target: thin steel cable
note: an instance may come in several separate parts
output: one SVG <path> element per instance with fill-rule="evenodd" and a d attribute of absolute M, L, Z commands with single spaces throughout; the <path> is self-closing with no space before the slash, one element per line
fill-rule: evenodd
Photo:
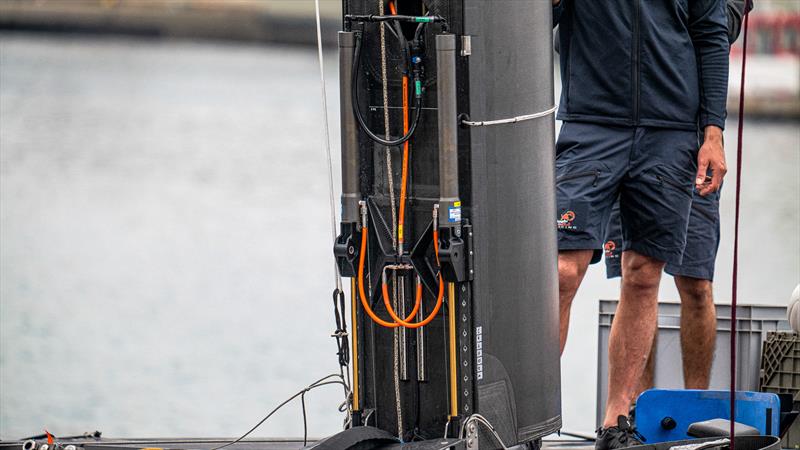
<path fill-rule="evenodd" d="M 324 140 L 328 172 L 329 194 L 330 219 L 332 242 L 336 240 L 337 235 L 336 230 L 336 208 L 334 195 L 333 168 L 330 144 L 330 139 L 329 124 L 327 114 L 327 100 L 324 71 L 324 65 L 322 45 L 322 38 L 319 0 L 315 0 L 318 56 L 319 62 L 322 103 L 322 111 L 324 135 Z M 338 271 L 338 267 L 334 260 L 334 267 L 335 283 L 338 290 L 341 292 L 343 287 L 340 275 Z"/>
<path fill-rule="evenodd" d="M 488 126 L 517 123 L 547 116 L 557 111 L 559 105 L 554 105 L 554 106 L 546 110 L 530 114 L 518 116 L 502 119 L 482 121 L 477 121 L 463 120 L 460 122 L 464 125 L 473 127 Z"/>
<path fill-rule="evenodd" d="M 746 62 L 749 13 L 745 13 L 744 26 L 740 90 L 739 99 L 737 141 L 737 151 L 735 199 L 733 265 L 732 274 L 731 330 L 730 343 L 730 428 L 729 432 L 730 438 L 730 450 L 735 450 L 735 422 L 736 402 L 735 398 L 736 388 L 736 368 L 737 316 L 736 312 L 737 304 L 738 278 L 738 255 L 739 233 L 740 203 L 741 177 L 742 172 L 744 109 Z"/>
<path fill-rule="evenodd" d="M 328 178 L 329 207 L 330 217 L 331 241 L 335 242 L 337 236 L 336 229 L 336 211 L 333 176 L 333 170 L 332 157 L 330 145 L 330 135 L 328 118 L 327 113 L 327 100 L 322 43 L 321 18 L 319 0 L 315 0 L 315 11 L 318 57 L 319 62 L 323 125 Z M 347 411 L 348 413 L 345 419 L 345 427 L 352 422 L 352 408 L 350 394 L 351 387 L 349 375 L 349 363 L 347 370 L 340 364 L 339 370 L 344 386 L 345 401 L 348 405 Z M 340 292 L 344 292 L 341 278 L 335 259 L 333 262 L 336 291 Z M 346 371 L 347 376 L 346 382 L 344 376 Z"/>
<path fill-rule="evenodd" d="M 245 433 L 236 439 L 223 445 L 212 448 L 211 450 L 219 450 L 235 444 L 243 440 L 259 427 L 273 415 L 284 406 L 293 400 L 316 388 L 328 385 L 337 384 L 343 385 L 347 388 L 343 380 L 339 374 L 331 374 L 316 381 L 297 393 L 285 400 L 273 409 L 255 425 Z M 340 379 L 330 380 L 332 378 L 338 378 Z"/>

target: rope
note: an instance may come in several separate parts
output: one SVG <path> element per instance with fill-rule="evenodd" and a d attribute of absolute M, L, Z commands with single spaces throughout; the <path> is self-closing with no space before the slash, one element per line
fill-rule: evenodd
<path fill-rule="evenodd" d="M 380 22 L 380 50 L 381 66 L 383 113 L 385 138 L 390 140 L 390 128 L 388 98 L 388 85 L 385 28 L 384 22 Z M 402 414 L 402 407 L 400 397 L 399 362 L 399 331 L 395 328 L 393 332 L 393 379 L 397 420 L 398 437 L 402 440 L 403 427 Z M 397 219 L 390 147 L 386 146 L 385 151 L 388 187 L 390 200 L 392 224 L 392 238 L 393 248 L 397 249 Z M 397 294 L 396 271 L 392 277 L 394 292 L 394 301 L 397 302 Z M 384 0 L 378 0 L 379 15 L 384 16 Z"/>
<path fill-rule="evenodd" d="M 330 220 L 332 243 L 336 240 L 337 235 L 336 230 L 336 209 L 334 196 L 333 173 L 332 159 L 330 145 L 330 138 L 329 125 L 327 115 L 327 99 L 325 83 L 321 30 L 321 24 L 319 0 L 315 0 L 316 14 L 316 19 L 317 41 L 321 88 L 324 137 L 328 173 L 329 193 Z M 337 266 L 334 260 L 334 271 L 336 288 L 342 292 L 342 283 Z"/>
<path fill-rule="evenodd" d="M 335 282 L 335 288 L 333 292 L 334 311 L 337 328 L 334 334 L 337 342 L 339 368 L 344 387 L 345 403 L 347 407 L 347 416 L 345 420 L 345 428 L 352 422 L 352 412 L 350 395 L 349 346 L 347 338 L 347 332 L 346 319 L 344 315 L 344 289 L 335 259 L 333 262 Z M 328 174 L 328 185 L 331 235 L 331 242 L 335 242 L 337 236 L 336 229 L 336 209 L 334 196 L 333 169 L 330 141 L 330 134 L 327 113 L 327 101 L 322 44 L 321 19 L 319 0 L 315 0 L 317 44 L 322 102 L 322 111 L 325 149 Z M 340 297 L 342 310 L 341 315 L 337 305 L 337 297 Z M 345 373 L 347 378 L 345 383 Z"/>
<path fill-rule="evenodd" d="M 736 403 L 735 399 L 736 387 L 736 349 L 737 317 L 736 310 L 737 306 L 738 274 L 738 255 L 739 233 L 740 202 L 743 144 L 744 106 L 746 62 L 749 13 L 745 13 L 740 87 L 738 117 L 736 168 L 734 244 L 733 249 L 733 259 L 731 317 L 730 358 L 730 393 L 731 397 L 730 408 L 730 450 L 735 450 L 735 421 Z"/>
<path fill-rule="evenodd" d="M 554 105 L 554 106 L 546 110 L 526 115 L 517 116 L 509 118 L 484 121 L 476 121 L 462 120 L 461 123 L 466 126 L 476 127 L 483 126 L 489 126 L 505 124 L 511 124 L 530 120 L 547 116 L 553 113 L 558 109 L 558 105 Z"/>

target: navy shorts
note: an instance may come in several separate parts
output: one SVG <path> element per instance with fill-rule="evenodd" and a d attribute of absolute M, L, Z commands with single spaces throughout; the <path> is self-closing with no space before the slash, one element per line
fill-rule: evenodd
<path fill-rule="evenodd" d="M 681 264 L 667 264 L 664 271 L 673 276 L 682 276 L 713 281 L 715 262 L 720 240 L 720 222 L 719 211 L 720 191 L 702 197 L 695 190 L 691 208 L 687 236 L 687 243 Z M 607 229 L 608 233 L 604 247 L 604 255 L 606 266 L 606 273 L 608 278 L 621 277 L 621 251 L 623 243 L 619 205 L 614 205 Z"/>
<path fill-rule="evenodd" d="M 621 252 L 629 249 L 671 264 L 681 264 L 686 243 L 688 222 L 691 206 L 698 148 L 698 137 L 695 131 L 648 127 L 621 127 L 579 122 L 564 122 L 558 138 L 556 154 L 557 229 L 559 250 L 594 250 L 592 263 L 598 262 L 602 256 L 611 210 L 618 198 L 620 209 L 620 223 L 623 238 Z"/>

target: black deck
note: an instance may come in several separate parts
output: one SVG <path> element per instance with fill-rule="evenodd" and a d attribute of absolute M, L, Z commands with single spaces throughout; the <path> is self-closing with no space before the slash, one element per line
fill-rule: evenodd
<path fill-rule="evenodd" d="M 209 450 L 224 444 L 233 439 L 217 438 L 186 438 L 114 439 L 101 438 L 103 439 L 73 439 L 60 441 L 62 448 L 68 445 L 75 445 L 80 450 L 139 450 L 144 449 L 153 450 L 157 449 L 170 450 Z M 268 439 L 248 439 L 225 448 L 229 450 L 298 450 L 304 447 L 302 438 L 270 438 Z M 443 450 L 448 449 L 461 450 L 467 448 L 464 440 L 450 439 L 440 439 L 400 444 L 393 444 L 380 447 L 384 450 Z M 592 442 L 584 440 L 544 440 L 543 445 L 543 450 L 589 450 L 594 447 Z M 10 449 L 21 450 L 23 441 L 1 441 L 0 449 Z M 491 448 L 486 445 L 482 445 L 480 449 Z"/>

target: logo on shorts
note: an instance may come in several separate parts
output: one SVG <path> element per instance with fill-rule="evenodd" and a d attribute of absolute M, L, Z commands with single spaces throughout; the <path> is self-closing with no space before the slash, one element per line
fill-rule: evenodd
<path fill-rule="evenodd" d="M 616 250 L 616 245 L 614 241 L 612 240 L 608 240 L 604 245 L 605 257 L 608 258 L 617 258 L 618 256 L 614 254 L 615 248 Z"/>
<path fill-rule="evenodd" d="M 573 225 L 576 215 L 573 211 L 569 210 L 564 212 L 557 221 L 557 225 L 558 229 L 563 230 L 574 230 L 578 228 Z"/>

